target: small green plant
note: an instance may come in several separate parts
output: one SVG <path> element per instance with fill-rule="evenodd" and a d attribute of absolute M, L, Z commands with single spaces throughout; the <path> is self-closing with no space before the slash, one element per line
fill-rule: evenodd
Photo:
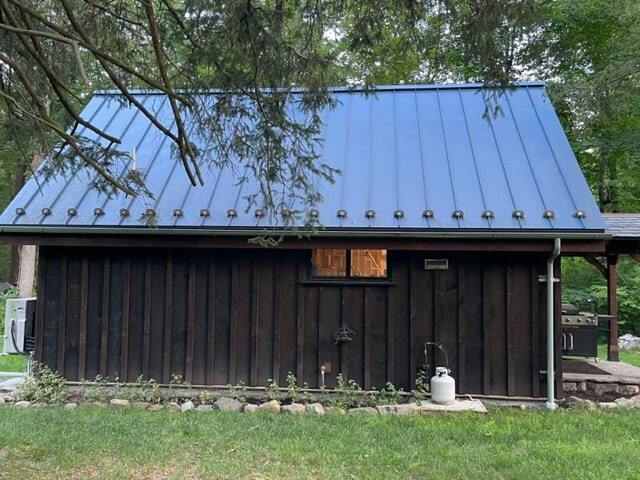
<path fill-rule="evenodd" d="M 184 388 L 190 390 L 192 386 L 190 382 L 185 381 L 183 375 L 179 373 L 173 373 L 170 378 L 169 386 L 170 390 L 172 388 Z"/>
<path fill-rule="evenodd" d="M 144 380 L 142 375 L 137 378 L 136 385 L 132 389 L 132 396 L 131 400 L 154 403 L 158 403 L 161 399 L 161 395 L 159 386 L 155 380 L 153 379 Z"/>
<path fill-rule="evenodd" d="M 266 394 L 269 400 L 279 400 L 281 396 L 277 382 L 273 379 L 269 378 L 267 382 L 266 389 Z"/>
<path fill-rule="evenodd" d="M 105 376 L 98 374 L 93 381 L 82 381 L 83 393 L 83 397 L 86 402 L 105 402 L 108 398 L 108 388 L 107 383 L 108 379 Z"/>
<path fill-rule="evenodd" d="M 62 376 L 45 365 L 37 362 L 34 366 L 32 375 L 26 376 L 18 388 L 17 393 L 17 399 L 35 402 L 59 403 L 65 399 L 64 380 Z"/>
<path fill-rule="evenodd" d="M 363 398 L 363 394 L 362 390 L 355 380 L 346 380 L 341 373 L 336 376 L 336 381 L 335 392 L 331 398 L 331 405 L 336 407 L 345 408 L 353 408 L 361 405 Z"/>
<path fill-rule="evenodd" d="M 297 384 L 297 380 L 295 376 L 292 372 L 288 372 L 286 377 L 287 391 L 288 396 L 293 403 L 298 399 L 299 389 Z"/>
<path fill-rule="evenodd" d="M 210 404 L 212 400 L 212 395 L 210 391 L 202 389 L 198 394 L 198 400 L 201 405 L 206 405 Z"/>
<path fill-rule="evenodd" d="M 183 383 L 183 378 L 182 374 L 178 373 L 172 373 L 170 377 L 169 388 L 174 387 L 181 386 Z"/>
<path fill-rule="evenodd" d="M 159 386 L 153 379 L 145 380 L 141 374 L 134 383 L 121 383 L 118 377 L 115 378 L 112 393 L 113 398 L 125 399 L 133 402 L 137 401 L 146 402 L 159 402 L 161 397 Z"/>
<path fill-rule="evenodd" d="M 112 398 L 125 399 L 129 400 L 131 395 L 127 388 L 124 384 L 120 382 L 119 376 L 116 376 L 114 379 L 112 391 Z"/>
<path fill-rule="evenodd" d="M 233 385 L 229 384 L 228 387 L 230 397 L 242 402 L 246 402 L 246 386 L 244 382 L 240 381 L 237 385 Z"/>
<path fill-rule="evenodd" d="M 305 403 L 311 403 L 314 401 L 314 397 L 312 393 L 308 390 L 310 390 L 309 384 L 306 382 L 303 383 L 302 394 L 302 401 Z"/>
<path fill-rule="evenodd" d="M 375 404 L 380 405 L 391 404 L 397 404 L 404 393 L 402 389 L 397 389 L 394 384 L 390 382 L 386 382 L 384 387 L 380 390 L 376 391 L 372 394 L 372 398 Z"/>
<path fill-rule="evenodd" d="M 415 388 L 412 392 L 412 394 L 417 401 L 420 401 L 425 399 L 430 391 L 428 375 L 427 374 L 427 370 L 425 366 L 422 366 L 418 371 L 416 375 Z"/>

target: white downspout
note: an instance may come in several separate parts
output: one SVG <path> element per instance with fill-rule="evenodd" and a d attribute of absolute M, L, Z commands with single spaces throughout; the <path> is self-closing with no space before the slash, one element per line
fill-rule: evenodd
<path fill-rule="evenodd" d="M 557 407 L 555 400 L 555 370 L 554 361 L 555 353 L 554 330 L 554 311 L 555 307 L 554 294 L 554 284 L 556 280 L 554 277 L 554 264 L 561 252 L 561 242 L 560 238 L 554 238 L 554 246 L 551 254 L 547 261 L 546 285 L 547 289 L 547 310 L 546 314 L 547 320 L 547 400 L 545 405 L 548 410 L 555 410 Z"/>

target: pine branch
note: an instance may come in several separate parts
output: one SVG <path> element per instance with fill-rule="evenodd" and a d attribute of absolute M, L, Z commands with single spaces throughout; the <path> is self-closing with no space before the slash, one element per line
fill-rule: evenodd
<path fill-rule="evenodd" d="M 187 107 L 193 107 L 188 98 L 172 90 L 167 90 L 161 83 L 157 82 L 130 66 L 97 47 L 88 37 L 77 21 L 71 23 L 80 37 L 74 35 L 66 31 L 58 25 L 50 21 L 27 6 L 22 4 L 19 0 L 4 0 L 13 4 L 22 11 L 57 33 L 78 42 L 79 45 L 91 52 L 98 61 L 102 60 L 137 78 L 151 88 L 159 90 L 168 95 L 173 97 Z M 81 31 L 77 30 L 76 26 L 80 26 Z M 69 10 L 73 14 L 73 11 Z"/>
<path fill-rule="evenodd" d="M 33 35 L 29 32 L 34 32 L 34 30 L 20 28 L 17 24 L 17 19 L 12 15 L 5 2 L 3 2 L 3 9 L 8 20 L 13 24 L 10 28 L 20 31 L 18 38 L 23 45 L 36 61 L 49 81 L 50 84 L 65 110 L 71 115 L 73 119 L 98 135 L 113 143 L 120 143 L 120 140 L 108 134 L 91 123 L 86 121 L 79 115 L 68 101 L 64 91 L 68 91 L 68 89 L 59 77 L 40 53 L 36 39 L 39 35 Z M 33 40 L 35 46 L 30 45 L 25 39 L 25 35 Z M 7 25 L 0 23 L 0 28 Z M 64 43 L 73 43 L 71 40 Z"/>
<path fill-rule="evenodd" d="M 52 130 L 58 135 L 63 138 L 72 149 L 89 165 L 93 168 L 111 185 L 129 195 L 137 196 L 136 192 L 120 182 L 116 179 L 105 169 L 89 156 L 85 152 L 79 145 L 74 137 L 70 135 L 48 118 L 44 118 L 34 114 L 23 108 L 15 98 L 1 90 L 0 95 L 12 104 L 15 109 L 24 115 L 44 125 Z"/>

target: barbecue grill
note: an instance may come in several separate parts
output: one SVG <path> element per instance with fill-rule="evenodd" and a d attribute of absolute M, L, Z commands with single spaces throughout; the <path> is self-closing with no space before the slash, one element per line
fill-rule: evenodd
<path fill-rule="evenodd" d="M 611 318 L 609 315 L 600 315 L 589 312 L 582 312 L 575 306 L 571 304 L 562 304 L 561 332 L 562 354 L 570 356 L 597 357 L 598 331 L 598 327 L 607 325 Z"/>

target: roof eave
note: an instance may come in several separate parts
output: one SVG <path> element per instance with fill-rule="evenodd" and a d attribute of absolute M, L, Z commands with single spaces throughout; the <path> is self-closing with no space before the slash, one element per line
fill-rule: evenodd
<path fill-rule="evenodd" d="M 137 227 L 79 227 L 57 226 L 26 226 L 6 225 L 0 227 L 0 234 L 22 234 L 41 235 L 54 234 L 77 235 L 136 235 L 183 236 L 187 235 L 218 236 L 248 236 L 252 237 L 271 234 L 287 236 L 298 236 L 308 234 L 312 236 L 328 237 L 381 238 L 428 238 L 451 239 L 459 238 L 496 240 L 501 239 L 552 239 L 556 238 L 576 240 L 606 240 L 613 237 L 603 230 L 553 230 L 463 229 L 458 230 L 440 229 L 412 229 L 406 228 L 384 229 L 372 229 L 322 228 L 311 231 L 300 228 L 231 227 L 219 228 L 195 228 Z"/>

